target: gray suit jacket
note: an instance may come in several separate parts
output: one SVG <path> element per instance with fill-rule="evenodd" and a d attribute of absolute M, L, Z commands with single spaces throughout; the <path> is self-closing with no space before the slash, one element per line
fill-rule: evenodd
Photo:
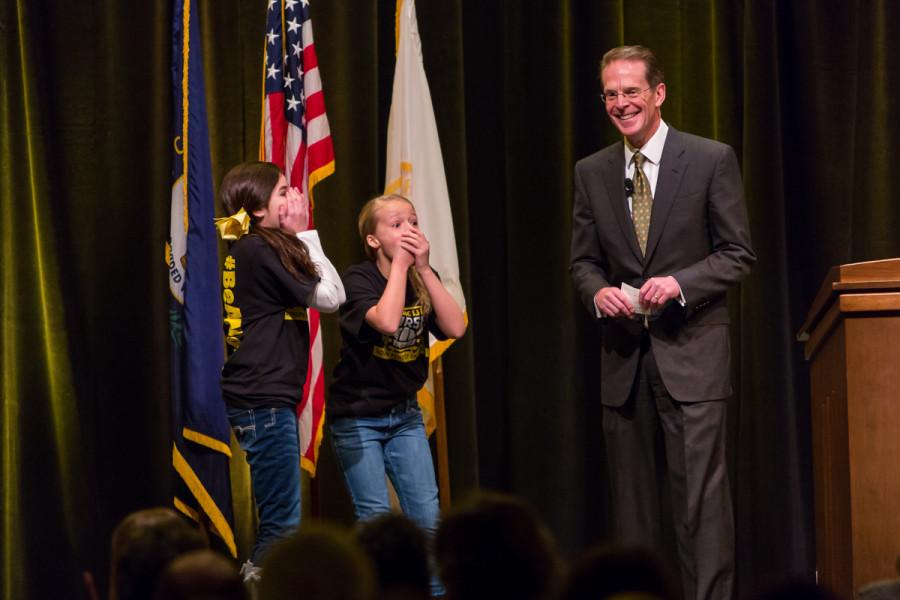
<path fill-rule="evenodd" d="M 624 147 L 621 141 L 579 161 L 575 168 L 575 192 L 570 269 L 579 294 L 592 316 L 596 316 L 594 297 L 599 288 L 627 283 L 638 288 L 650 277 L 671 275 L 678 281 L 687 302 L 683 308 L 673 299 L 650 324 L 651 345 L 663 380 L 669 393 L 678 401 L 689 402 L 722 399 L 731 395 L 728 311 L 725 302 L 726 290 L 746 276 L 754 262 L 740 170 L 733 150 L 725 144 L 677 131 L 670 126 L 661 158 L 651 217 L 646 258 L 642 258 L 624 192 Z M 602 318 L 601 401 L 608 406 L 620 406 L 626 401 L 637 373 L 642 321 Z"/>

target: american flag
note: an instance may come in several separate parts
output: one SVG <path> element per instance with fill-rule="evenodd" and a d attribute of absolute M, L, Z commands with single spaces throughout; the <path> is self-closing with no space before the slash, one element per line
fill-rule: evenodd
<path fill-rule="evenodd" d="M 334 155 L 315 47 L 308 0 L 268 0 L 265 49 L 263 119 L 260 144 L 260 157 L 281 167 L 291 186 L 299 188 L 312 204 L 313 188 L 320 181 L 334 172 Z M 307 379 L 297 411 L 300 434 L 301 465 L 314 476 L 324 420 L 324 404 L 323 351 L 318 310 L 309 309 L 310 351 Z M 314 227 L 311 211 L 309 227 Z"/>

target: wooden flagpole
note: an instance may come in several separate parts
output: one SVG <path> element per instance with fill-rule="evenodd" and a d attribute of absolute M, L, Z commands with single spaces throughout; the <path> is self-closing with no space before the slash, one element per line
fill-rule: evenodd
<path fill-rule="evenodd" d="M 435 439 L 437 455 L 437 465 L 440 506 L 442 510 L 448 510 L 451 504 L 451 495 L 449 461 L 445 407 L 444 383 L 442 358 L 438 357 L 432 364 L 435 422 Z"/>

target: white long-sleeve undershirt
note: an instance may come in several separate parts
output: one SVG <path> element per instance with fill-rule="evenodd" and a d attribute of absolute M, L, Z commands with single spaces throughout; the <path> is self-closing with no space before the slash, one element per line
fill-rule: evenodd
<path fill-rule="evenodd" d="M 320 278 L 309 301 L 309 307 L 314 308 L 324 313 L 334 313 L 346 299 L 345 291 L 339 274 L 323 251 L 317 230 L 307 230 L 296 234 L 299 239 L 304 242 L 307 247 L 310 258 L 316 269 Z"/>

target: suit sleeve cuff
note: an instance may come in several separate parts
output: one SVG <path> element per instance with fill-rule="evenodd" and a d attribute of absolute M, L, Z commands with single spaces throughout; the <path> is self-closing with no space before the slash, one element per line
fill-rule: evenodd
<path fill-rule="evenodd" d="M 686 299 L 680 284 L 673 276 L 673 280 L 677 281 L 676 282 L 676 285 L 678 285 L 679 291 L 679 297 L 677 298 L 677 302 L 678 302 L 680 306 L 685 307 L 686 305 Z"/>
<path fill-rule="evenodd" d="M 605 319 L 606 315 L 602 313 L 596 303 L 596 292 L 595 294 L 592 301 L 596 318 L 601 319 Z"/>

